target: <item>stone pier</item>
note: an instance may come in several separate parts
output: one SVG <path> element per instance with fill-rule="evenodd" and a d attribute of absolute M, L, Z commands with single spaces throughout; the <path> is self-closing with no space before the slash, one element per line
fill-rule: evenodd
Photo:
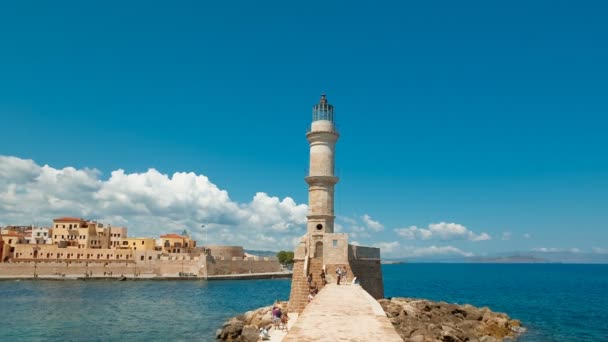
<path fill-rule="evenodd" d="M 308 304 L 286 336 L 283 341 L 296 341 L 300 342 L 313 341 L 375 341 L 398 342 L 403 341 L 392 325 L 379 303 L 369 294 L 358 285 L 345 285 L 327 284 L 319 293 L 312 302 Z"/>

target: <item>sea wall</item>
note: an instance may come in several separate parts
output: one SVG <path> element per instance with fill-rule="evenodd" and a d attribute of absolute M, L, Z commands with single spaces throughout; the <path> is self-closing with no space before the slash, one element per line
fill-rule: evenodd
<path fill-rule="evenodd" d="M 207 258 L 206 265 L 206 271 L 209 276 L 214 275 L 236 274 L 251 273 L 260 273 L 279 272 L 281 268 L 280 264 L 276 258 L 251 257 L 249 258 L 233 258 L 228 260 L 217 258 Z"/>
<path fill-rule="evenodd" d="M 152 267 L 138 267 L 134 262 L 115 262 L 93 263 L 71 261 L 73 262 L 26 262 L 4 263 L 0 264 L 0 276 L 5 277 L 32 277 L 36 275 L 39 277 L 52 276 L 83 277 L 90 276 L 97 277 L 110 276 L 133 275 L 141 273 L 148 274 L 154 274 L 156 270 Z"/>
<path fill-rule="evenodd" d="M 197 277 L 205 277 L 209 276 L 260 273 L 275 273 L 281 271 L 281 266 L 276 258 L 269 257 L 231 258 L 227 260 L 210 256 L 181 253 L 166 255 L 156 255 L 158 252 L 152 252 L 153 256 L 146 252 L 135 252 L 135 258 L 127 261 L 107 260 L 93 261 L 71 260 L 49 261 L 17 261 L 0 263 L 0 278 L 39 277 L 55 277 L 59 276 L 72 277 L 87 277 L 122 276 L 133 277 L 137 276 L 158 277 L 179 277 L 184 274 Z"/>

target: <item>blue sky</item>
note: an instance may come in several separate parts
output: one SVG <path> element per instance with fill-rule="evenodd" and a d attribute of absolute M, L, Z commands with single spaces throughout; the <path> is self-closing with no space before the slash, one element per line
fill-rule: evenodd
<path fill-rule="evenodd" d="M 118 168 L 129 174 L 144 174 L 151 167 L 166 175 L 184 171 L 206 176 L 237 205 L 247 205 L 258 191 L 303 205 L 307 200 L 305 177 L 309 151 L 304 135 L 311 118 L 311 108 L 323 91 L 334 106 L 341 135 L 337 148 L 337 168 L 341 180 L 336 189 L 336 210 L 346 231 L 354 231 L 358 243 L 385 246 L 396 256 L 418 248 L 451 247 L 474 254 L 545 248 L 606 251 L 608 247 L 608 82 L 608 27 L 605 2 L 549 1 L 495 3 L 486 1 L 368 2 L 180 2 L 36 2 L 0 3 L 0 114 L 2 125 L 1 155 L 33 160 L 36 166 L 99 170 L 96 180 L 107 181 Z M 414 226 L 423 229 L 442 222 L 459 224 L 475 234 L 488 233 L 491 240 L 471 241 L 463 236 L 406 239 L 394 230 Z M 9 209 L 5 202 L 4 224 L 25 218 L 39 208 Z M 99 213 L 102 218 L 120 216 L 137 232 L 145 232 L 144 224 L 112 212 Z M 364 214 L 383 225 L 378 232 L 365 223 Z M 17 181 L 5 170 L 4 193 Z M 74 213 L 96 215 L 96 208 L 79 209 Z M 56 213 L 40 210 L 37 220 Z"/>

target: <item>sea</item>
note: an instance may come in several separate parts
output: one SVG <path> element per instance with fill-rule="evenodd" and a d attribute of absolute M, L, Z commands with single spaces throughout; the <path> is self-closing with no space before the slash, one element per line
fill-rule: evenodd
<path fill-rule="evenodd" d="M 249 310 L 272 304 L 275 300 L 288 300 L 290 288 L 290 279 L 269 280 L 193 281 L 128 281 L 92 280 L 82 281 L 8 280 L 0 281 L 0 341 L 215 341 L 215 331 L 229 318 Z M 513 318 L 519 319 L 528 330 L 518 341 L 608 341 L 608 265 L 544 264 L 437 264 L 409 263 L 383 266 L 385 293 L 387 297 L 423 298 L 462 304 L 467 303 L 506 313 Z"/>

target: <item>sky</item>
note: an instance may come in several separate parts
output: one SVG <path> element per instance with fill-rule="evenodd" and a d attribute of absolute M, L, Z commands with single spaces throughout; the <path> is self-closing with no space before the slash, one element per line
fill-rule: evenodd
<path fill-rule="evenodd" d="M 172 2 L 140 1 L 22 1 L 0 3 L 0 224 L 50 224 L 53 217 L 79 216 L 129 228 L 130 235 L 150 236 L 187 229 L 201 242 L 239 244 L 258 249 L 290 249 L 306 229 L 308 145 L 304 135 L 311 120 L 311 109 L 323 91 L 336 109 L 335 116 L 341 136 L 336 148 L 336 166 L 340 182 L 336 187 L 337 230 L 349 233 L 354 243 L 381 247 L 385 257 L 480 256 L 512 251 L 570 251 L 576 253 L 608 253 L 608 21 L 604 20 L 608 5 L 600 1 L 431 1 L 417 2 L 309 1 L 303 2 L 267 1 L 176 1 Z"/>

